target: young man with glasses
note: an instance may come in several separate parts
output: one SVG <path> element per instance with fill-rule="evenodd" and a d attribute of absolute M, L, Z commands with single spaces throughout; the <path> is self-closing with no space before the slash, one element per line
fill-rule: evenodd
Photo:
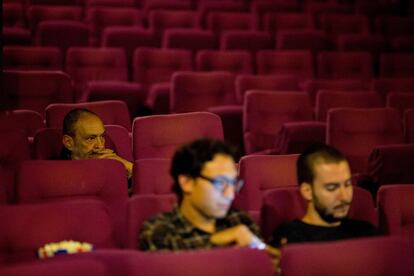
<path fill-rule="evenodd" d="M 264 249 L 274 257 L 279 257 L 279 251 L 264 244 L 259 238 L 259 228 L 247 214 L 230 208 L 235 195 L 243 187 L 243 181 L 238 178 L 235 161 L 235 155 L 232 149 L 222 142 L 209 139 L 200 139 L 181 147 L 175 154 L 173 158 L 170 172 L 174 180 L 174 190 L 177 194 L 179 202 L 178 206 L 171 212 L 161 214 L 145 222 L 140 232 L 139 241 L 139 248 L 146 251 L 165 250 L 179 250 L 202 249 L 235 245 L 260 249 Z"/>

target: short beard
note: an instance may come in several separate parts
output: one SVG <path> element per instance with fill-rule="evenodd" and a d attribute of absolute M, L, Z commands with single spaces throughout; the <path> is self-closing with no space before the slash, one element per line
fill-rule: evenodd
<path fill-rule="evenodd" d="M 328 213 L 328 209 L 323 206 L 322 206 L 318 200 L 318 199 L 312 191 L 313 195 L 313 199 L 314 207 L 317 213 L 318 213 L 322 220 L 328 223 L 334 223 L 343 221 L 346 217 L 347 216 L 345 216 L 341 218 L 336 217 L 332 214 Z"/>

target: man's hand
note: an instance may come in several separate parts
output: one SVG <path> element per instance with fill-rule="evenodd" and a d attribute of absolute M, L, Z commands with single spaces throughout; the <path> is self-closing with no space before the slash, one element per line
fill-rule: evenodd
<path fill-rule="evenodd" d="M 212 235 L 210 239 L 213 244 L 221 246 L 225 245 L 234 244 L 238 246 L 246 246 L 250 245 L 253 241 L 255 237 L 255 235 L 250 231 L 248 227 L 242 224 L 217 232 Z"/>
<path fill-rule="evenodd" d="M 89 155 L 89 158 L 94 159 L 111 159 L 116 160 L 122 163 L 126 169 L 128 178 L 129 178 L 133 175 L 132 174 L 133 163 L 117 155 L 113 150 L 105 148 L 94 152 Z"/>

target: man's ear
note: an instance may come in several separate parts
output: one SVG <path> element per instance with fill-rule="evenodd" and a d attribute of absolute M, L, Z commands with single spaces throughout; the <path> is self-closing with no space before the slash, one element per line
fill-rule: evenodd
<path fill-rule="evenodd" d="M 307 201 L 312 201 L 313 197 L 312 190 L 312 185 L 310 183 L 304 182 L 300 184 L 300 192 L 303 198 Z"/>
<path fill-rule="evenodd" d="M 68 135 L 63 135 L 62 140 L 62 142 L 64 146 L 65 147 L 69 150 L 72 151 L 72 150 L 74 146 L 74 142 L 72 137 Z"/>
<path fill-rule="evenodd" d="M 187 175 L 179 175 L 178 178 L 178 182 L 184 194 L 192 192 L 194 183 L 194 179 L 191 177 Z"/>

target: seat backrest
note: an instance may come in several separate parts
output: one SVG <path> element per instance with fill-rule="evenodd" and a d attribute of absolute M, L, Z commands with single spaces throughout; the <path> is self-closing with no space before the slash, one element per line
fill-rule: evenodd
<path fill-rule="evenodd" d="M 239 175 L 244 181 L 244 185 L 242 189 L 238 194 L 234 202 L 235 207 L 248 211 L 261 211 L 263 193 L 267 190 L 288 186 L 297 186 L 296 173 L 296 162 L 298 155 L 249 155 L 241 158 L 239 162 Z"/>
<path fill-rule="evenodd" d="M 0 203 L 12 203 L 15 201 L 16 179 L 21 163 L 25 160 L 30 160 L 30 152 L 28 140 L 26 135 L 23 131 L 15 130 L 0 131 Z"/>
<path fill-rule="evenodd" d="M 46 105 L 53 103 L 71 103 L 74 101 L 73 88 L 70 76 L 60 71 L 3 71 L 3 82 L 2 80 L 3 90 L 10 101 L 10 109 L 28 109 L 36 111 L 43 116 Z"/>
<path fill-rule="evenodd" d="M 313 120 L 313 111 L 307 94 L 300 92 L 289 92 L 250 90 L 245 97 L 245 102 L 243 110 L 243 126 L 245 150 L 247 154 L 273 148 L 277 134 L 283 123 L 297 121 L 308 121 Z"/>
<path fill-rule="evenodd" d="M 339 34 L 337 40 L 337 49 L 340 51 L 363 51 L 370 52 L 374 59 L 374 64 L 377 59 L 382 52 L 386 51 L 387 47 L 387 43 L 384 37 L 380 35 L 372 34 Z"/>
<path fill-rule="evenodd" d="M 314 29 L 314 20 L 311 14 L 299 12 L 265 12 L 263 20 L 263 29 L 268 32 L 275 33 L 280 30 L 293 29 Z"/>
<path fill-rule="evenodd" d="M 197 52 L 195 60 L 196 62 L 196 69 L 200 71 L 224 71 L 231 72 L 237 74 L 243 73 L 248 74 L 253 73 L 253 68 L 252 57 L 250 53 L 246 51 L 242 50 L 216 51 L 212 50 L 201 50 Z"/>
<path fill-rule="evenodd" d="M 414 212 L 412 206 L 412 202 L 414 198 L 414 185 L 412 183 L 405 185 L 387 185 L 381 186 L 378 192 L 377 203 L 378 203 L 379 219 L 380 230 L 384 233 L 390 235 L 397 235 L 409 238 L 413 241 L 414 235 Z"/>
<path fill-rule="evenodd" d="M 405 110 L 414 108 L 414 90 L 411 92 L 391 92 L 387 95 L 386 102 L 386 106 L 388 107 L 398 109 L 403 115 Z"/>
<path fill-rule="evenodd" d="M 334 43 L 339 34 L 370 34 L 370 25 L 368 17 L 364 15 L 355 15 L 332 13 L 331 14 L 327 13 L 328 14 L 322 14 L 319 18 L 319 22 L 321 29 L 325 31 L 330 37 Z"/>
<path fill-rule="evenodd" d="M 414 164 L 414 144 L 398 144 L 394 145 L 379 146 L 374 149 L 369 156 L 368 162 L 367 173 L 374 182 L 379 186 L 386 184 L 405 183 L 414 183 L 414 172 L 412 169 L 412 164 Z"/>
<path fill-rule="evenodd" d="M 237 99 L 239 103 L 244 103 L 245 94 L 249 90 L 271 90 L 292 91 L 296 91 L 300 90 L 298 83 L 299 79 L 295 76 L 291 75 L 285 76 L 277 76 L 251 75 L 240 75 L 236 77 L 235 86 Z"/>
<path fill-rule="evenodd" d="M 380 76 L 387 78 L 387 77 L 392 78 L 410 78 L 414 76 L 414 53 L 382 53 L 380 59 Z"/>
<path fill-rule="evenodd" d="M 234 84 L 234 74 L 227 72 L 223 72 L 216 71 L 212 72 L 177 72 L 173 74 L 171 82 L 170 109 L 172 113 L 184 112 L 203 111 L 210 107 L 224 105 L 231 105 L 236 103 Z"/>
<path fill-rule="evenodd" d="M 367 52 L 321 52 L 318 54 L 317 67 L 317 72 L 318 78 L 325 79 L 355 79 L 370 80 L 373 76 L 373 65 L 372 56 Z"/>
<path fill-rule="evenodd" d="M 379 275 L 412 275 L 414 271 L 411 261 L 414 256 L 414 252 L 411 241 L 405 240 L 386 237 L 379 237 L 377 238 L 340 241 L 329 243 L 296 244 L 284 247 L 282 251 L 281 269 L 283 270 L 284 275 L 290 276 L 295 275 L 337 275 L 341 276 L 352 275 L 366 275 L 370 276 Z"/>
<path fill-rule="evenodd" d="M 328 50 L 330 47 L 328 40 L 327 34 L 322 31 L 318 30 L 282 30 L 277 32 L 276 37 L 276 49 L 302 49 L 311 50 L 314 55 L 319 51 Z"/>
<path fill-rule="evenodd" d="M 103 31 L 106 27 L 113 26 L 143 26 L 143 14 L 139 10 L 126 7 L 95 7 L 87 9 L 86 21 L 90 25 L 91 29 L 91 34 L 93 38 L 92 45 L 101 45 L 101 39 Z"/>
<path fill-rule="evenodd" d="M 24 11 L 24 5 L 25 4 L 16 2 L 17 3 L 11 2 L 10 3 L 4 2 L 6 3 L 2 3 L 2 8 L 3 14 L 2 12 L 3 18 L 2 16 L 3 21 L 2 21 L 4 26 L 10 27 L 14 27 L 23 28 L 26 26 L 26 23 Z"/>
<path fill-rule="evenodd" d="M 148 48 L 140 47 L 135 50 L 133 60 L 133 79 L 135 82 L 139 82 L 149 86 L 156 83 L 169 82 L 173 73 L 177 71 L 188 71 L 193 69 L 192 56 L 190 51 L 182 49 L 170 49 Z"/>
<path fill-rule="evenodd" d="M 173 207 L 176 202 L 176 197 L 172 194 L 166 195 L 168 194 L 162 195 L 147 194 L 143 195 L 136 195 L 132 196 L 129 200 L 128 207 L 128 228 L 127 243 L 127 247 L 133 249 L 137 249 L 139 242 L 139 233 L 142 225 L 145 221 L 159 213 L 164 212 L 171 211 Z"/>
<path fill-rule="evenodd" d="M 266 49 L 273 49 L 273 41 L 272 37 L 269 33 L 260 31 L 238 30 L 229 30 L 222 32 L 220 37 L 219 48 L 222 50 L 248 50 L 253 54 L 259 50 Z"/>
<path fill-rule="evenodd" d="M 38 112 L 31 110 L 21 109 L 16 110 L 8 111 L 0 113 L 0 132 L 6 132 L 16 130 L 23 132 L 27 138 L 32 139 L 38 130 L 45 127 L 43 117 L 43 113 L 39 114 Z"/>
<path fill-rule="evenodd" d="M 327 128 L 327 143 L 341 150 L 349 160 L 352 172 L 356 173 L 360 173 L 366 170 L 369 155 L 376 146 L 383 145 L 403 143 L 404 140 L 400 115 L 397 110 L 388 108 L 373 108 L 369 109 L 347 108 L 335 108 L 328 111 Z"/>
<path fill-rule="evenodd" d="M 97 199 L 105 203 L 114 228 L 114 237 L 118 244 L 123 244 L 123 233 L 126 220 L 126 213 L 128 193 L 127 190 L 127 178 L 124 166 L 119 161 L 105 159 L 103 160 L 78 160 L 74 161 L 70 160 L 33 160 L 24 162 L 21 166 L 18 177 L 17 184 L 17 202 L 20 204 L 50 202 L 53 201 L 69 201 L 74 199 L 89 198 Z"/>
<path fill-rule="evenodd" d="M 197 29 L 167 29 L 164 33 L 162 40 L 162 48 L 170 48 L 191 50 L 194 53 L 202 49 L 218 49 L 218 40 L 216 36 L 212 31 Z"/>
<path fill-rule="evenodd" d="M 77 6 L 66 6 L 44 5 L 31 5 L 27 7 L 27 15 L 29 27 L 33 33 L 36 29 L 40 22 L 48 20 L 62 20 L 83 21 L 83 11 L 81 7 Z"/>
<path fill-rule="evenodd" d="M 94 112 L 102 119 L 103 123 L 108 125 L 110 124 L 119 125 L 125 127 L 129 131 L 131 131 L 131 121 L 127 105 L 123 101 L 109 100 L 107 101 L 102 101 L 81 103 L 65 104 L 51 104 L 45 108 L 46 118 L 46 126 L 52 128 L 61 128 L 63 123 L 64 116 L 73 109 L 78 108 L 86 108 Z"/>
<path fill-rule="evenodd" d="M 40 204 L 28 204 L 4 206 L 0 206 L 0 217 L 5 223 L 0 230 L 0 262 L 18 262 L 33 260 L 37 260 L 37 250 L 47 243 L 58 242 L 65 240 L 71 240 L 91 243 L 95 249 L 122 247 L 114 237 L 114 227 L 111 222 L 111 218 L 105 205 L 97 200 L 89 199 L 87 200 L 76 200 L 69 202 L 52 202 Z"/>
<path fill-rule="evenodd" d="M 374 79 L 371 83 L 371 90 L 375 91 L 381 94 L 385 100 L 387 94 L 391 92 L 410 92 L 414 91 L 414 79 L 412 78 L 377 78 L 379 79 Z"/>
<path fill-rule="evenodd" d="M 414 108 L 410 109 L 408 109 L 404 112 L 403 117 L 403 122 L 405 135 L 405 139 L 407 143 L 414 143 Z"/>
<path fill-rule="evenodd" d="M 60 159 L 60 155 L 63 148 L 62 139 L 62 133 L 61 129 L 53 128 L 45 128 L 38 131 L 34 137 L 33 142 L 33 158 L 39 160 L 56 160 Z M 128 132 L 124 127 L 117 125 L 105 125 L 106 133 L 105 147 L 111 149 L 124 159 L 128 160 L 132 160 L 132 152 L 131 139 Z"/>
<path fill-rule="evenodd" d="M 332 108 L 341 107 L 368 108 L 373 108 L 384 107 L 383 102 L 381 97 L 378 93 L 372 92 L 363 91 L 359 92 L 351 91 L 320 90 L 319 90 L 317 94 L 316 101 L 315 111 L 316 115 L 316 119 L 322 121 L 326 121 L 328 111 Z"/>
<path fill-rule="evenodd" d="M 276 51 L 272 50 L 262 50 L 257 52 L 256 57 L 256 66 L 258 74 L 273 75 L 287 75 L 295 75 L 302 79 L 310 78 L 314 78 L 314 64 L 312 54 L 309 50 L 280 50 Z"/>
<path fill-rule="evenodd" d="M 239 12 L 233 12 L 211 11 L 207 16 L 206 28 L 218 34 L 219 33 L 226 30 L 252 30 L 256 28 L 255 19 L 253 15 L 249 13 Z"/>
<path fill-rule="evenodd" d="M 71 47 L 87 47 L 89 44 L 89 28 L 86 23 L 70 20 L 48 20 L 40 23 L 37 27 L 35 39 L 35 44 L 43 46 L 51 46 L 58 47 L 61 51 L 62 55 L 65 56 L 66 50 Z"/>
<path fill-rule="evenodd" d="M 160 47 L 160 42 L 155 39 L 155 35 L 152 30 L 145 29 L 141 27 L 110 26 L 103 30 L 102 41 L 101 45 L 105 47 L 120 47 L 124 49 L 126 55 L 126 59 L 129 65 L 131 65 L 133 59 L 133 55 L 136 48 L 141 47 Z"/>
<path fill-rule="evenodd" d="M 303 82 L 303 86 L 304 90 L 308 93 L 313 103 L 315 102 L 317 93 L 320 89 L 332 90 L 353 91 L 368 90 L 369 88 L 367 84 L 361 80 L 330 80 L 314 79 Z"/>
<path fill-rule="evenodd" d="M 136 118 L 133 123 L 133 154 L 134 160 L 149 158 L 171 158 L 176 149 L 183 144 L 199 138 L 206 137 L 222 140 L 224 139 L 223 129 L 220 117 L 214 114 L 206 112 L 192 112 L 192 113 L 161 115 L 156 115 Z"/>
<path fill-rule="evenodd" d="M 66 56 L 66 61 L 65 70 L 71 77 L 74 80 L 77 99 L 81 98 L 86 89 L 86 86 L 89 81 L 98 80 L 109 80 L 128 81 L 128 70 L 126 62 L 125 54 L 122 48 L 94 48 L 90 47 L 86 48 L 78 47 L 72 47 L 68 49 Z"/>
<path fill-rule="evenodd" d="M 172 187 L 173 185 L 173 180 L 169 173 L 171 162 L 171 160 L 166 158 L 165 159 L 157 158 L 152 158 L 148 159 L 140 159 L 135 161 L 133 170 L 133 182 L 134 182 L 132 194 L 169 194 L 173 193 Z"/>
<path fill-rule="evenodd" d="M 190 250 L 171 253 L 165 253 L 143 254 L 146 260 L 141 262 L 131 259 L 131 269 L 127 270 L 132 274 L 155 275 L 183 275 L 187 274 L 194 275 L 214 275 L 219 276 L 236 275 L 245 276 L 257 274 L 258 275 L 269 276 L 274 275 L 272 261 L 265 252 L 257 250 L 251 250 L 247 248 L 236 248 L 232 247 L 212 250 L 198 250 L 194 251 Z M 237 263 L 237 265 L 228 265 L 231 263 Z"/>
<path fill-rule="evenodd" d="M 3 68 L 7 70 L 62 70 L 62 59 L 61 54 L 58 48 L 53 47 L 17 46 L 7 46 L 3 48 Z"/>
<path fill-rule="evenodd" d="M 301 219 L 305 214 L 307 206 L 305 199 L 302 196 L 298 186 L 294 187 L 282 187 L 265 192 L 263 196 L 263 204 L 261 210 L 261 215 L 262 231 L 265 238 L 269 238 L 276 229 L 283 223 L 296 219 Z M 348 215 L 349 218 L 354 219 L 361 220 L 369 222 L 373 225 L 377 225 L 377 214 L 371 194 L 367 191 L 358 187 L 354 187 L 353 194 L 353 198 Z"/>
<path fill-rule="evenodd" d="M 179 10 L 152 10 L 148 16 L 148 25 L 151 30 L 153 30 L 157 37 L 161 38 L 165 29 L 170 28 L 178 28 L 182 29 L 187 28 L 199 28 L 199 20 L 198 15 L 195 11 Z"/>

